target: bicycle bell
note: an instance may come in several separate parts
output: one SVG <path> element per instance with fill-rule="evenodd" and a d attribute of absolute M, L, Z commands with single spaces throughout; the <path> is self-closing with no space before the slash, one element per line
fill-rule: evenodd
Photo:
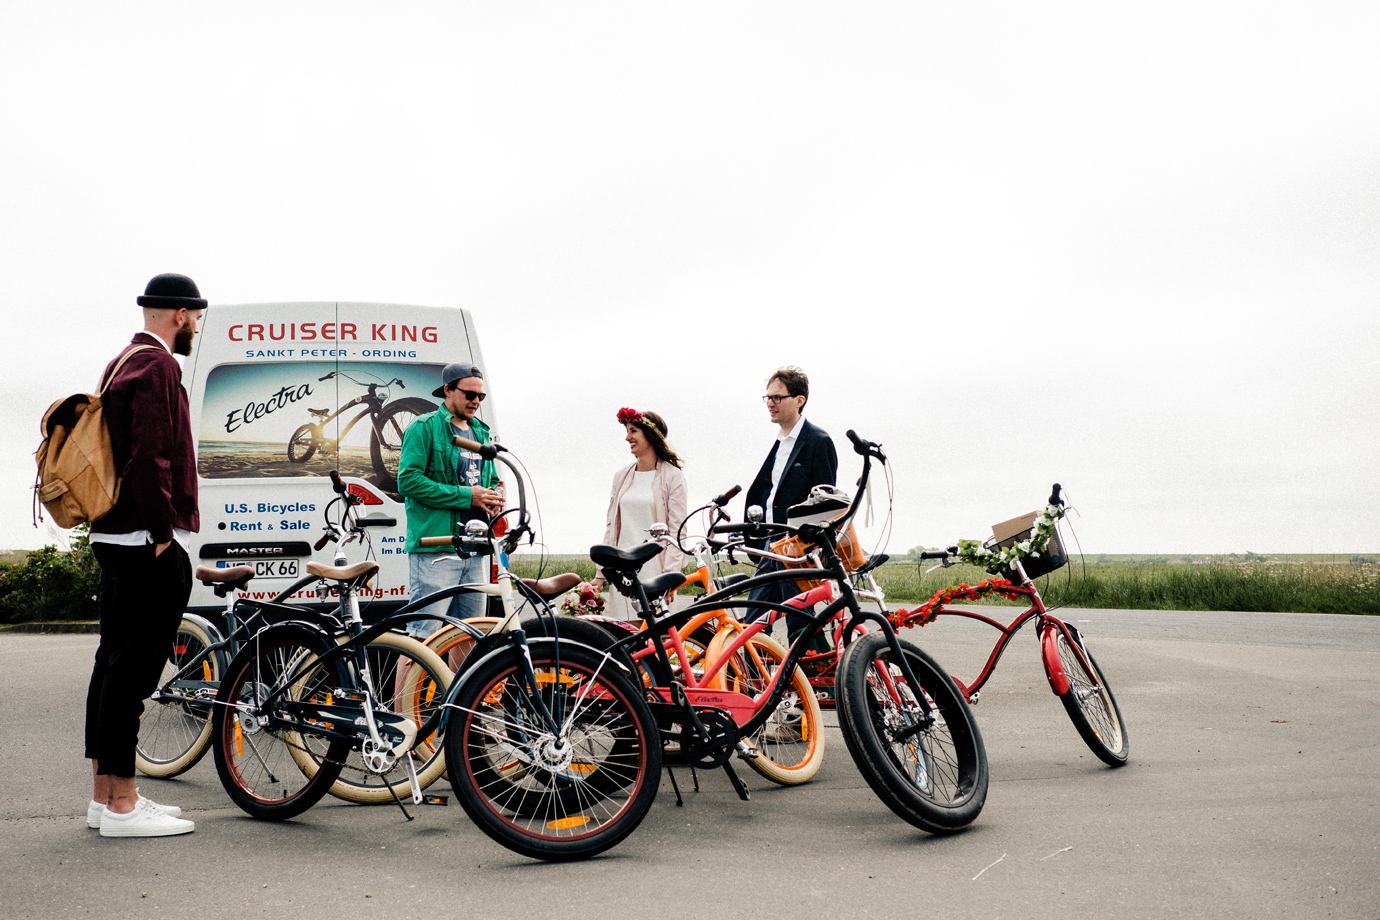
<path fill-rule="evenodd" d="M 746 520 L 750 523 L 759 523 L 763 520 L 764 514 L 761 505 L 752 505 L 747 509 L 746 516 Z"/>

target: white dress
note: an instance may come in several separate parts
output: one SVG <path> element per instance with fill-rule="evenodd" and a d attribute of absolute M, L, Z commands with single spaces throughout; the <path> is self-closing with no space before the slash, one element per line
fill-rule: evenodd
<path fill-rule="evenodd" d="M 647 541 L 652 523 L 653 509 L 652 486 L 655 470 L 635 471 L 631 485 L 619 500 L 620 531 L 617 545 L 619 549 L 630 549 Z M 641 613 L 637 609 L 636 602 L 627 598 L 610 585 L 605 615 L 613 618 L 625 620 L 641 620 Z M 655 563 L 648 562 L 644 570 Z"/>

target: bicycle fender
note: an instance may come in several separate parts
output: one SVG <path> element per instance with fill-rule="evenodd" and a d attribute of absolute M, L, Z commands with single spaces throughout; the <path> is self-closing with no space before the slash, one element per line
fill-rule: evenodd
<path fill-rule="evenodd" d="M 224 637 L 220 630 L 209 620 L 199 615 L 188 612 L 183 612 L 182 618 L 193 622 L 206 631 L 208 635 L 212 638 L 213 644 L 223 641 Z"/>
<path fill-rule="evenodd" d="M 516 651 L 516 645 L 505 643 L 476 658 L 477 650 L 464 661 L 462 671 L 455 676 L 441 704 L 442 716 L 437 731 L 444 732 L 447 728 L 449 719 L 456 710 L 455 701 L 461 690 L 482 665 L 506 653 Z M 527 640 L 528 649 L 533 651 L 548 646 L 555 646 L 557 640 L 549 637 L 534 637 Z M 574 646 L 600 657 L 605 657 L 606 653 L 585 644 L 568 639 L 560 639 L 560 646 Z M 608 664 L 613 666 L 628 679 L 633 680 L 626 668 L 608 655 Z"/>
<path fill-rule="evenodd" d="M 199 615 L 184 611 L 182 618 L 191 621 L 203 629 L 212 640 L 212 645 L 218 645 L 225 641 L 225 637 L 217 627 L 208 619 Z M 222 674 L 228 666 L 231 657 L 223 647 L 212 653 L 216 665 Z"/>
<path fill-rule="evenodd" d="M 1062 665 L 1058 652 L 1057 641 L 1058 627 L 1052 623 L 1048 623 L 1041 633 L 1041 645 L 1043 662 L 1051 688 L 1054 694 L 1061 697 L 1068 693 L 1070 688 L 1070 683 Z"/>

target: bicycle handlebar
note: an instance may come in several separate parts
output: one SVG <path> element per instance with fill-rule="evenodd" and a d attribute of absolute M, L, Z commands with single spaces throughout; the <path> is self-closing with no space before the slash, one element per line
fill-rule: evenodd
<path fill-rule="evenodd" d="M 1061 486 L 1058 482 L 1053 485 L 1048 504 L 1053 505 L 1062 505 L 1061 490 Z"/>
<path fill-rule="evenodd" d="M 855 431 L 850 429 L 846 433 L 846 435 L 854 447 L 855 452 L 862 456 L 871 456 L 885 462 L 886 458 L 881 449 L 881 445 L 861 438 L 857 435 Z"/>
<path fill-rule="evenodd" d="M 492 443 L 484 444 L 456 435 L 451 438 L 454 445 L 478 454 L 485 460 L 494 460 L 502 449 L 499 445 Z"/>
<path fill-rule="evenodd" d="M 730 489 L 713 499 L 712 504 L 721 508 L 741 492 L 741 485 L 735 485 Z"/>

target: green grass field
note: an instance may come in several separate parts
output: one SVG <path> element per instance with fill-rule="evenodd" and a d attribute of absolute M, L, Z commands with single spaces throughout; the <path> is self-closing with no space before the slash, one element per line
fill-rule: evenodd
<path fill-rule="evenodd" d="M 1042 597 L 1050 604 L 1097 608 L 1284 612 L 1380 615 L 1380 563 L 1317 561 L 1333 557 L 1314 556 L 1308 561 L 1229 562 L 1211 561 L 1197 563 L 1124 561 L 1073 563 L 1038 581 Z M 890 603 L 920 604 L 948 585 L 979 582 L 989 575 L 971 567 L 957 566 L 923 575 L 915 563 L 895 562 L 884 565 L 877 575 Z M 548 559 L 546 575 L 573 570 L 588 580 L 595 573 L 588 557 L 554 556 Z M 516 559 L 513 570 L 526 578 L 536 575 L 535 559 Z"/>

